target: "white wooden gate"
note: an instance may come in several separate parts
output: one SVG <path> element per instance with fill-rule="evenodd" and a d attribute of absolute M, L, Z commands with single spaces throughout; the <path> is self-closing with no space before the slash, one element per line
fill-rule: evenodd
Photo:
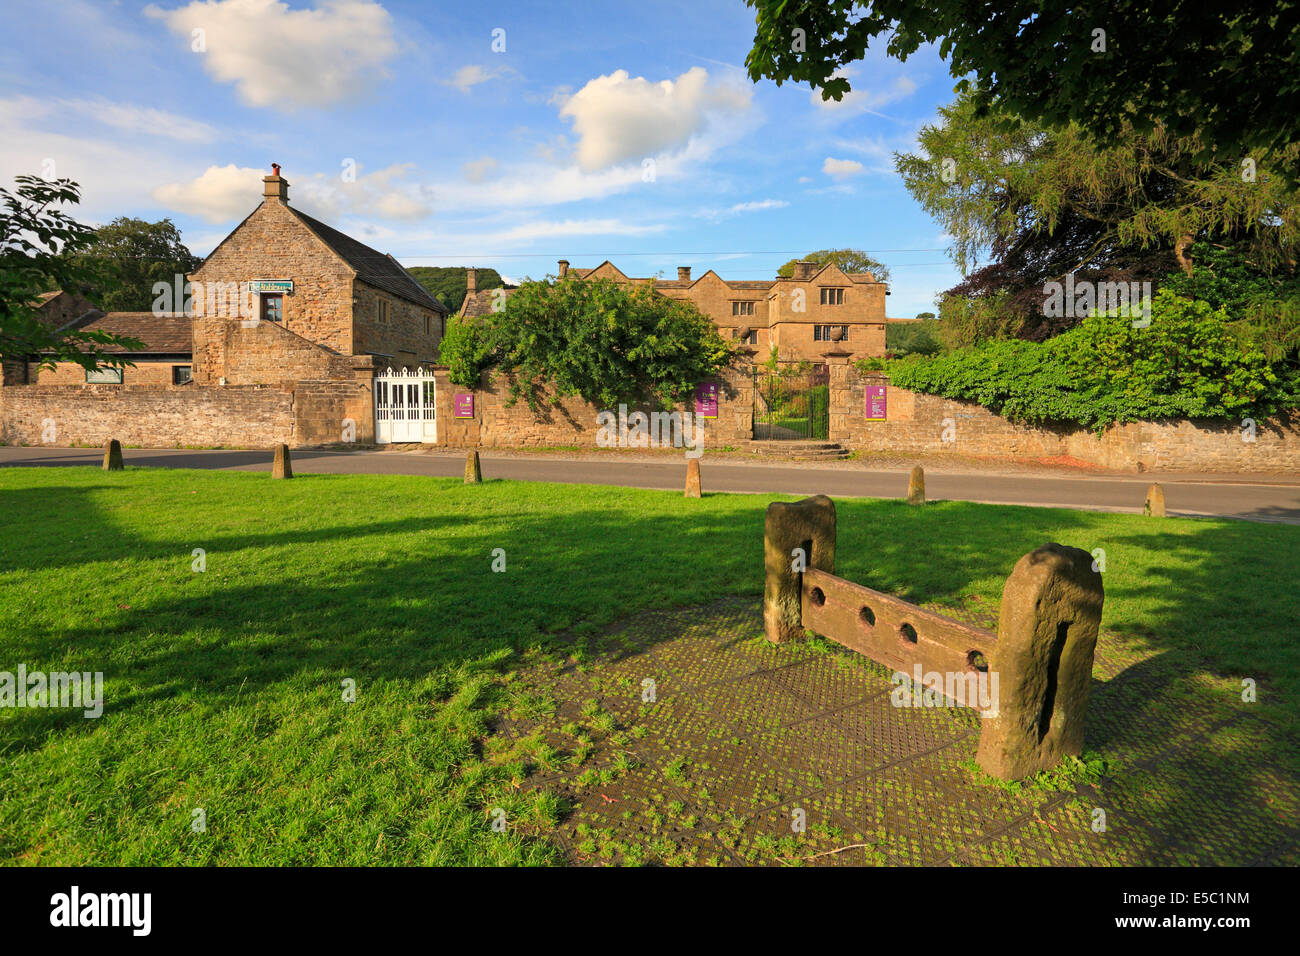
<path fill-rule="evenodd" d="M 437 438 L 436 423 L 436 387 L 433 373 L 422 368 L 411 370 L 403 368 L 397 373 L 390 367 L 374 379 L 375 436 L 377 444 L 416 442 L 435 443 Z"/>

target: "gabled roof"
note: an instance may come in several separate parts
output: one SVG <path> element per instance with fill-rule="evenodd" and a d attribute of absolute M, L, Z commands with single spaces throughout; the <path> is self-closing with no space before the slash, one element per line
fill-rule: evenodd
<path fill-rule="evenodd" d="M 480 317 L 491 313 L 495 295 L 499 291 L 503 291 L 507 299 L 516 289 L 508 286 L 501 286 L 494 289 L 482 289 L 475 292 L 467 292 L 460 311 L 461 316 L 467 318 Z"/>
<path fill-rule="evenodd" d="M 144 344 L 142 350 L 130 352 L 117 346 L 102 347 L 103 352 L 137 355 L 192 355 L 192 319 L 182 314 L 172 313 L 157 315 L 152 312 L 103 312 L 93 310 L 61 327 L 60 331 L 101 331 L 138 340 Z"/>
<path fill-rule="evenodd" d="M 371 285 L 418 305 L 446 314 L 449 310 L 413 278 L 392 256 L 380 252 L 313 218 L 290 206 L 289 210 L 310 230 L 357 273 L 357 278 Z"/>

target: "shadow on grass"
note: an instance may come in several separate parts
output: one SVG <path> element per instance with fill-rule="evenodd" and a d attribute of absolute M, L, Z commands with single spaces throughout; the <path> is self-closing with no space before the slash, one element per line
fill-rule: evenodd
<path fill-rule="evenodd" d="M 175 562 L 154 574 L 166 586 L 118 609 L 106 608 L 98 625 L 61 628 L 36 625 L 5 640 L 6 655 L 30 662 L 69 657 L 109 673 L 109 709 L 115 719 L 184 695 L 216 709 L 280 684 L 339 686 L 339 680 L 424 682 L 432 672 L 482 663 L 502 651 L 586 637 L 644 607 L 705 605 L 726 594 L 760 595 L 765 497 L 710 494 L 700 503 L 670 493 L 626 492 L 616 500 L 655 505 L 538 510 L 535 497 L 512 507 L 513 482 L 488 481 L 483 502 L 455 481 L 415 478 L 418 510 L 404 497 L 410 517 L 357 521 L 357 515 L 383 511 L 383 501 L 339 500 L 339 511 L 307 515 L 308 527 L 286 527 L 270 504 L 289 500 L 288 484 L 232 484 L 231 493 L 260 494 L 268 504 L 265 523 L 254 529 L 137 532 L 102 510 L 95 496 L 121 486 L 108 478 L 75 487 L 31 487 L 0 490 L 7 537 L 30 534 L 40 547 L 5 547 L 0 572 L 42 571 L 129 559 Z M 1153 830 L 1180 845 L 1195 845 L 1195 821 L 1207 806 L 1257 822 L 1294 797 L 1294 782 L 1277 771 L 1294 765 L 1296 743 L 1290 731 L 1265 724 L 1242 736 L 1235 701 L 1208 699 L 1197 678 L 1256 679 L 1263 694 L 1284 694 L 1296 675 L 1294 531 L 1282 527 L 1203 522 L 1141 525 L 1142 519 L 1066 511 L 945 503 L 917 509 L 893 501 L 839 500 L 838 574 L 918 603 L 957 608 L 984 594 L 977 614 L 996 614 L 996 596 L 1018 557 L 1049 540 L 1110 553 L 1103 647 L 1125 666 L 1113 679 L 1095 682 L 1089 747 L 1149 781 L 1147 799 L 1120 788 Z M 52 736 L 89 732 L 94 723 L 52 709 L 32 712 L 5 731 L 5 754 L 39 748 Z M 309 475 L 293 480 L 293 496 L 307 489 L 355 486 L 359 480 Z M 191 574 L 187 556 L 195 545 L 208 549 L 209 572 Z M 1180 759 L 1157 766 L 1152 758 L 1169 744 L 1182 744 Z M 128 673 L 133 690 L 113 697 L 113 670 Z M 256 580 L 225 579 L 244 563 L 256 563 Z M 1135 637 L 1151 649 L 1125 663 L 1128 641 Z M 156 506 L 184 509 L 186 495 L 174 491 Z M 492 572 L 493 551 L 504 548 L 508 570 Z M 558 493 L 580 501 L 583 491 L 566 485 Z"/>

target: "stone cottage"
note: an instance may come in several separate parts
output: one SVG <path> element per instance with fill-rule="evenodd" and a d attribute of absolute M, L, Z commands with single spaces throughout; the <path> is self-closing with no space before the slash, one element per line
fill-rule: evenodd
<path fill-rule="evenodd" d="M 194 273 L 171 288 L 155 288 L 155 309 L 142 313 L 85 312 L 60 327 L 108 331 L 141 341 L 143 349 L 125 353 L 133 367 L 88 371 L 73 362 L 42 368 L 36 355 L 16 368 L 7 361 L 0 399 L 0 440 L 65 444 L 101 442 L 110 434 L 132 445 L 317 443 L 375 440 L 375 398 L 381 390 L 387 406 L 398 405 L 399 419 L 429 419 L 421 434 L 436 427 L 431 389 L 404 381 L 396 397 L 385 376 L 436 364 L 448 311 L 394 259 L 291 207 L 288 184 L 276 168 L 264 180 L 262 203 L 219 244 Z"/>

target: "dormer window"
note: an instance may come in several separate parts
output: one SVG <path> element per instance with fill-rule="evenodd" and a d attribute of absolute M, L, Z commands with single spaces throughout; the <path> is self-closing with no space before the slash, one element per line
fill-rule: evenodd
<path fill-rule="evenodd" d="M 820 300 L 822 305 L 843 305 L 844 288 L 821 287 L 820 292 Z"/>

